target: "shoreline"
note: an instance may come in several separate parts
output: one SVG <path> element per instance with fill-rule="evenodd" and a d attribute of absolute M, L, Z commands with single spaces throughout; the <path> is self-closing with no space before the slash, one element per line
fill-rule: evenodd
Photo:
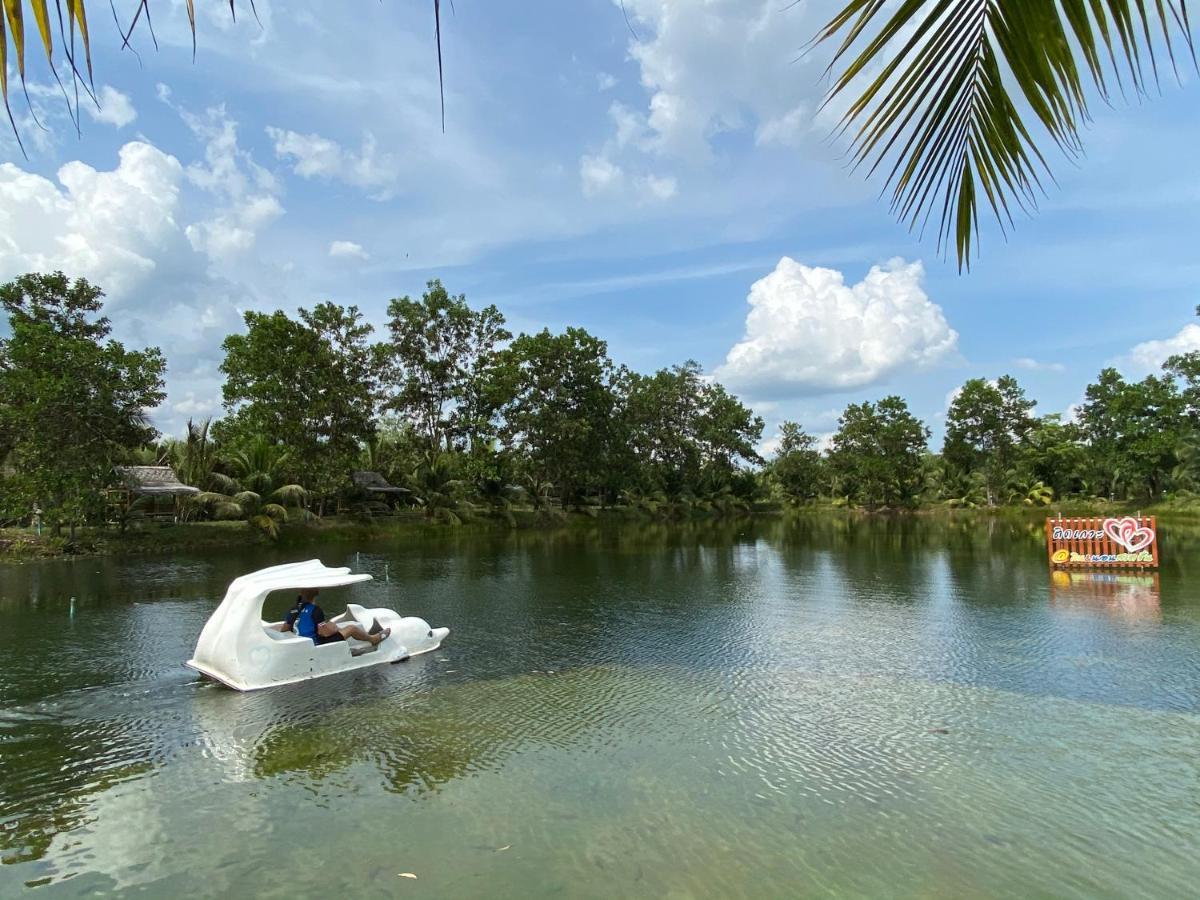
<path fill-rule="evenodd" d="M 285 524 L 274 540 L 240 521 L 139 523 L 122 532 L 112 528 L 90 527 L 78 529 L 76 542 L 44 533 L 39 538 L 31 528 L 0 528 L 0 564 L 14 564 L 45 559 L 124 556 L 151 556 L 183 550 L 215 549 L 253 544 L 269 547 L 324 540 L 331 543 L 383 540 L 408 534 L 453 532 L 459 530 L 514 531 L 553 531 L 605 524 L 714 524 L 752 517 L 919 518 L 942 518 L 968 522 L 1017 519 L 1033 522 L 1049 517 L 1077 517 L 1146 514 L 1177 522 L 1200 521 L 1200 502 L 1191 499 L 1147 505 L 1085 501 L 1034 508 L 1010 506 L 970 509 L 939 507 L 869 510 L 822 504 L 793 507 L 758 502 L 749 512 L 694 512 L 684 516 L 660 517 L 627 507 L 549 515 L 531 510 L 512 510 L 505 516 L 487 515 L 474 516 L 458 526 L 436 522 L 419 512 L 405 512 L 393 517 L 366 521 L 342 517 Z"/>

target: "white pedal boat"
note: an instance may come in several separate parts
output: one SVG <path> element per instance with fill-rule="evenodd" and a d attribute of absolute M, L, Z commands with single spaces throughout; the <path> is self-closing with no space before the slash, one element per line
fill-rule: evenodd
<path fill-rule="evenodd" d="M 293 596 L 303 588 L 325 589 L 370 581 L 370 574 L 352 574 L 349 568 L 328 568 L 317 559 L 304 562 L 275 566 L 244 575 L 231 582 L 224 599 L 203 628 L 193 655 L 185 665 L 235 690 L 246 691 L 277 686 L 380 664 L 396 662 L 437 649 L 450 629 L 432 627 L 422 618 L 401 616 L 389 608 L 368 609 L 356 604 L 347 604 L 346 611 L 328 620 L 336 624 L 358 623 L 368 633 L 377 622 L 380 629 L 391 628 L 391 634 L 376 646 L 352 639 L 317 646 L 310 638 L 278 630 L 280 624 L 262 621 L 262 607 L 268 594 L 289 590 Z"/>

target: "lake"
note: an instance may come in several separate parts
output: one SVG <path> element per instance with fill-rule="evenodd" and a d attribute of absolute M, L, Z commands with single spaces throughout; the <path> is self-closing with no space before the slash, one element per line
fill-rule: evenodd
<path fill-rule="evenodd" d="M 387 544 L 242 549 L 182 556 L 49 561 L 0 568 L 0 896 L 138 896 L 604 897 L 962 896 L 1177 897 L 1194 893 L 1200 869 L 1200 533 L 1163 524 L 1161 574 L 1050 575 L 1037 522 L 819 516 L 706 524 L 573 527 L 557 531 L 418 531 Z M 376 581 L 321 594 L 331 616 L 346 600 L 398 609 L 452 629 L 442 650 L 407 662 L 246 695 L 203 681 L 182 665 L 231 578 L 258 567 L 312 557 L 373 572 Z M 267 617 L 279 618 L 294 598 L 274 596 Z"/>

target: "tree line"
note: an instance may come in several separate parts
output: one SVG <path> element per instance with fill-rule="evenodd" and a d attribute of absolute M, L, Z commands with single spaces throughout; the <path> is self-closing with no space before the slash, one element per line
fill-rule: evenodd
<path fill-rule="evenodd" d="M 130 350 L 112 338 L 99 287 L 60 273 L 26 275 L 0 287 L 10 333 L 0 344 L 0 518 L 22 520 L 35 508 L 57 529 L 104 518 L 101 490 L 115 482 L 114 465 L 167 461 L 182 481 L 199 489 L 186 511 L 196 518 L 245 519 L 271 534 L 291 515 L 325 515 L 338 506 L 366 516 L 379 509 L 349 479 L 354 470 L 377 472 L 431 518 L 449 523 L 482 514 L 509 519 L 518 507 L 552 518 L 566 511 L 621 507 L 660 517 L 745 510 L 758 501 L 799 504 L 821 501 L 869 507 L 1045 505 L 1057 498 L 1151 499 L 1200 487 L 1200 352 L 1171 357 L 1160 375 L 1129 383 L 1114 369 L 1102 370 L 1074 421 L 1034 414 L 1035 405 L 1013 377 L 967 380 L 950 404 L 941 452 L 930 451 L 930 431 L 897 395 L 847 406 L 826 448 L 794 423 L 783 423 L 778 450 L 768 462 L 758 455 L 764 421 L 690 360 L 645 376 L 612 362 L 605 342 L 580 327 L 513 336 L 495 306 L 475 309 L 434 279 L 421 297 L 392 299 L 381 340 L 356 307 L 326 302 L 296 314 L 245 312 L 245 333 L 229 335 L 222 344 L 223 414 L 217 421 L 189 422 L 185 434 L 162 439 L 147 417 L 164 399 L 165 358 L 157 348 Z"/>

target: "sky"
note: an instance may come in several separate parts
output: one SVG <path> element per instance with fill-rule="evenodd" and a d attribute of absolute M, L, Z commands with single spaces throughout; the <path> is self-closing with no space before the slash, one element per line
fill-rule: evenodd
<path fill-rule="evenodd" d="M 357 305 L 383 338 L 389 298 L 419 295 L 432 277 L 476 307 L 495 303 L 514 332 L 582 326 L 607 341 L 613 361 L 645 373 L 693 359 L 764 417 L 766 452 L 786 418 L 827 440 L 846 404 L 900 393 L 939 440 L 950 396 L 967 378 L 1015 375 L 1044 413 L 1069 413 L 1104 365 L 1140 379 L 1172 352 L 1200 348 L 1200 155 L 1200 99 L 1193 70 L 1144 101 L 1094 102 L 1080 160 L 1048 154 L 1055 177 L 1037 213 L 1006 234 L 987 221 L 969 274 L 891 216 L 880 183 L 848 169 L 833 107 L 823 109 L 825 51 L 804 49 L 835 6 L 828 0 L 624 0 L 528 0 L 516 5 L 463 0 L 444 5 L 445 132 L 441 125 L 431 2 L 411 0 L 341 4 L 257 0 L 258 22 L 243 1 L 235 23 L 223 2 L 199 3 L 195 60 L 183 0 L 153 4 L 157 51 L 144 28 L 125 51 L 105 4 L 94 4 L 91 28 L 98 107 L 83 100 L 79 135 L 47 70 L 32 65 L 28 94 L 41 126 L 33 121 L 12 72 L 13 107 L 27 154 L 0 128 L 0 279 L 58 268 L 102 286 L 116 336 L 131 346 L 159 345 L 168 358 L 168 398 L 154 419 L 165 433 L 180 433 L 187 419 L 221 414 L 220 344 L 250 310 L 294 310 L 327 300 Z M 117 1 L 124 22 L 138 4 Z"/>

